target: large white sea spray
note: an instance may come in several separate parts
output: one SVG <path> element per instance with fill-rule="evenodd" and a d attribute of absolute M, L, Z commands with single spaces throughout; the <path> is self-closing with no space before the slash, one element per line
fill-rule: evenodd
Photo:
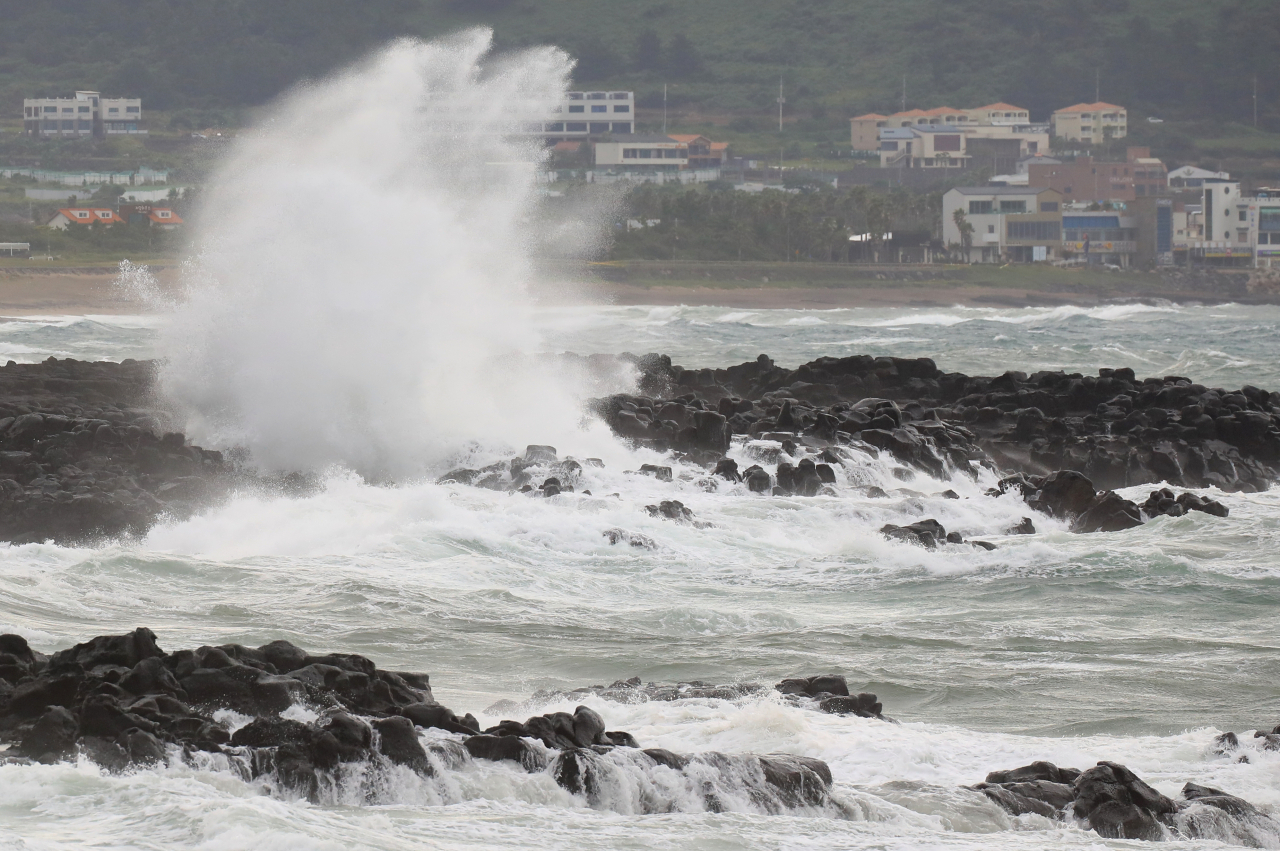
<path fill-rule="evenodd" d="M 245 445 L 266 468 L 316 469 L 339 464 L 373 476 L 410 474 L 445 459 L 470 441 L 494 444 L 581 438 L 581 407 L 568 386 L 525 357 L 538 346 L 525 287 L 533 273 L 528 252 L 537 173 L 544 154 L 540 137 L 512 132 L 547 117 L 565 89 L 573 60 L 550 46 L 493 58 L 489 30 L 473 30 L 436 42 L 399 41 L 333 78 L 302 87 L 265 110 L 259 125 L 239 138 L 211 181 L 200 211 L 199 255 L 184 303 L 174 311 L 163 335 L 161 387 L 187 419 L 187 430 L 207 443 Z"/>

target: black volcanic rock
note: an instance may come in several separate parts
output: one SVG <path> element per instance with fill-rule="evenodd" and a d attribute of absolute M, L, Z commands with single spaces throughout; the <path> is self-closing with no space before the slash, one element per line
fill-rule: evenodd
<path fill-rule="evenodd" d="M 772 811 L 826 804 L 832 780 L 829 768 L 819 760 L 782 754 L 680 756 L 661 751 L 642 752 L 634 735 L 606 728 L 605 718 L 588 706 L 530 717 L 524 722 L 506 720 L 482 733 L 472 715 L 461 717 L 433 701 L 427 674 L 380 670 L 371 659 L 353 654 L 313 654 L 279 640 L 256 648 L 230 644 L 164 653 L 151 630 L 141 628 L 125 635 L 101 636 L 55 654 L 47 662 L 18 635 L 0 635 L 0 664 L 14 690 L 0 694 L 0 744 L 14 745 L 0 761 L 15 759 L 55 763 L 82 754 L 110 772 L 188 758 L 200 751 L 226 754 L 246 777 L 264 778 L 269 788 L 317 800 L 353 764 L 378 788 L 380 771 L 408 769 L 427 777 L 463 766 L 471 759 L 514 762 L 530 773 L 550 768 L 567 790 L 597 801 L 601 778 L 623 765 L 682 771 L 697 763 L 689 782 L 704 783 L 711 775 Z M 232 734 L 214 717 L 223 708 L 252 716 Z M 312 723 L 281 717 L 281 711 L 302 704 L 318 715 Z M 705 688 L 676 696 L 725 696 L 726 692 Z M 430 727 L 449 738 L 425 741 L 418 731 Z M 640 690 L 639 679 L 614 686 Z M 627 754 L 620 763 L 610 756 L 616 751 Z"/>
<path fill-rule="evenodd" d="M 1021 768 L 990 773 L 984 782 L 972 787 L 1013 815 L 1033 813 L 1049 818 L 1070 819 L 1106 838 L 1162 840 L 1169 836 L 1190 839 L 1221 839 L 1235 835 L 1245 844 L 1255 844 L 1257 834 L 1273 836 L 1280 832 L 1280 824 L 1242 799 L 1217 789 L 1187 782 L 1179 799 L 1172 799 L 1152 788 L 1127 767 L 1105 760 L 1085 771 L 1058 767 L 1048 762 L 1036 762 Z"/>

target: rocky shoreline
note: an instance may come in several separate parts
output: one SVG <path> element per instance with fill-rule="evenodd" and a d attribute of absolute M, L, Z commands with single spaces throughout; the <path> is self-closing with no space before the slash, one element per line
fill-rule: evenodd
<path fill-rule="evenodd" d="M 850 815 L 829 766 L 820 759 L 790 754 L 677 753 L 640 743 L 629 732 L 608 730 L 600 713 L 586 706 L 503 721 L 484 730 L 471 714 L 460 716 L 434 700 L 428 674 L 384 670 L 364 656 L 339 653 L 313 654 L 279 639 L 256 649 L 233 643 L 164 653 L 152 631 L 142 627 L 126 635 L 100 636 L 49 656 L 33 651 L 22 636 L 0 634 L 0 763 L 54 763 L 85 758 L 114 773 L 180 762 L 227 770 L 277 796 L 325 802 L 325 789 L 356 781 L 369 801 L 397 770 L 430 780 L 479 762 L 505 763 L 511 771 L 548 774 L 561 789 L 605 809 L 622 773 L 640 774 L 695 791 L 708 812 L 731 809 L 725 795 L 748 800 L 758 810 L 774 814 L 803 809 Z M 1033 814 L 1091 829 L 1105 837 L 1156 840 L 1172 838 L 1232 839 L 1250 844 L 1260 836 L 1280 836 L 1280 824 L 1248 802 L 1221 790 L 1188 782 L 1176 801 L 1158 792 L 1122 765 L 1105 761 L 1083 772 L 1039 762 L 1013 770 L 993 772 L 971 788 L 1014 816 Z M 890 723 L 874 693 L 852 694 L 841 675 L 784 679 L 771 687 L 756 683 L 643 684 L 638 678 L 563 692 L 535 694 L 529 705 L 596 697 L 620 704 L 688 699 L 757 700 L 773 694 L 803 709 Z M 1215 739 L 1212 756 L 1232 756 L 1242 745 L 1230 732 Z M 1266 750 L 1280 749 L 1280 729 L 1255 734 Z M 505 700 L 485 711 L 500 716 L 523 706 Z M 645 812 L 666 811 L 641 797 Z"/>
<path fill-rule="evenodd" d="M 1266 489 L 1280 474 L 1280 394 L 1249 386 L 1233 390 L 1207 387 L 1180 376 L 1138 379 L 1131 369 L 1102 369 L 1097 376 L 1051 372 L 978 377 L 940 371 L 932 360 L 861 356 L 819 359 L 792 370 L 776 366 L 767 356 L 725 369 L 683 369 L 663 355 L 609 357 L 609 370 L 626 361 L 636 372 L 639 392 L 597 398 L 590 407 L 620 438 L 705 468 L 714 480 L 744 484 L 750 492 L 787 496 L 834 495 L 835 468 L 853 469 L 870 458 L 886 459 L 898 478 L 976 476 L 982 467 L 1003 475 L 992 496 L 1016 489 L 1033 509 L 1068 522 L 1077 531 L 1116 531 L 1136 526 L 1153 516 L 1198 511 L 1225 517 L 1225 507 L 1192 494 L 1156 489 L 1141 506 L 1114 493 L 1117 488 L 1146 484 L 1252 492 Z M 0 541 L 74 544 L 143 534 L 162 518 L 182 519 L 240 489 L 299 494 L 314 485 L 305 475 L 262 476 L 232 454 L 197 447 L 169 426 L 163 406 L 153 396 L 153 362 L 91 363 L 51 358 L 42 363 L 0 366 Z M 530 446 L 524 455 L 479 469 L 455 469 L 443 481 L 550 496 L 571 491 L 583 465 L 546 446 Z M 678 522 L 699 522 L 676 500 L 664 500 L 650 512 Z M 886 530 L 886 534 L 928 545 L 948 539 L 936 530 L 927 535 Z M 759 462 L 742 469 L 726 453 L 744 445 Z M 608 529 L 610 541 L 644 545 L 643 536 Z M 670 481 L 671 467 L 646 464 L 639 473 Z M 880 487 L 867 487 L 866 496 L 888 496 Z M 594 357 L 574 365 L 599 368 Z"/>

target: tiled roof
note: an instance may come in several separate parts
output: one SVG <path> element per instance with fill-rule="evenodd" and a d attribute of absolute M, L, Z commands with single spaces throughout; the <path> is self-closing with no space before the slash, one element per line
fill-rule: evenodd
<path fill-rule="evenodd" d="M 1027 109 L 1002 102 L 998 102 L 977 108 L 977 111 L 995 110 L 1002 111 L 1010 111 L 1027 112 Z"/>
<path fill-rule="evenodd" d="M 94 222 L 119 223 L 124 222 L 114 211 L 108 208 L 59 208 L 57 212 L 72 222 L 90 224 Z"/>
<path fill-rule="evenodd" d="M 1124 107 L 1102 102 L 1089 104 L 1083 103 L 1060 109 L 1055 111 L 1055 114 L 1060 113 L 1072 113 L 1089 112 L 1112 109 L 1124 109 Z"/>

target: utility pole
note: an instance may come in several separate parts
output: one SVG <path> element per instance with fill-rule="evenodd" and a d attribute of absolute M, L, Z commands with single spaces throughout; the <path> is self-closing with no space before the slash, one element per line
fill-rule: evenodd
<path fill-rule="evenodd" d="M 667 84 L 664 83 L 663 96 L 663 128 L 662 133 L 666 136 L 667 130 Z"/>
<path fill-rule="evenodd" d="M 1100 102 L 1100 69 L 1095 69 L 1095 103 Z"/>
<path fill-rule="evenodd" d="M 783 79 L 780 75 L 779 90 L 779 95 L 777 100 L 779 112 L 779 120 L 778 127 L 779 133 L 783 132 L 783 107 L 785 100 L 783 86 Z"/>
<path fill-rule="evenodd" d="M 1258 105 L 1257 82 L 1257 77 L 1255 73 L 1253 80 L 1253 124 L 1256 130 L 1258 124 Z"/>

